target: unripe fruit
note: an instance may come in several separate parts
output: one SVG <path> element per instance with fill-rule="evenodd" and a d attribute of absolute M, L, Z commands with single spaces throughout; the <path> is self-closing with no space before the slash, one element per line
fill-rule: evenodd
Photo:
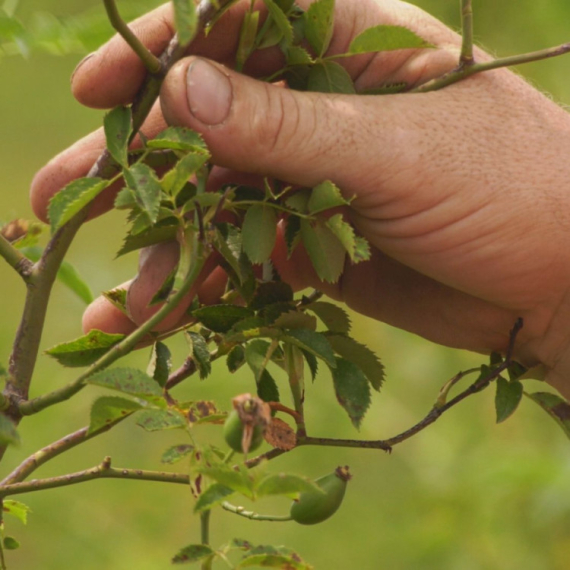
<path fill-rule="evenodd" d="M 322 489 L 325 493 L 311 492 L 304 492 L 300 494 L 299 499 L 292 504 L 290 515 L 293 520 L 301 524 L 308 525 L 316 524 L 322 522 L 332 516 L 339 508 L 343 500 L 345 494 L 347 483 L 351 477 L 347 467 L 338 467 L 334 472 L 316 480 L 314 483 Z"/>
<path fill-rule="evenodd" d="M 245 427 L 236 410 L 233 410 L 228 416 L 225 422 L 223 431 L 225 440 L 231 449 L 237 452 L 243 453 L 243 448 L 242 444 L 244 431 Z M 255 425 L 253 431 L 249 451 L 253 451 L 259 447 L 263 441 L 263 427 L 260 425 Z"/>

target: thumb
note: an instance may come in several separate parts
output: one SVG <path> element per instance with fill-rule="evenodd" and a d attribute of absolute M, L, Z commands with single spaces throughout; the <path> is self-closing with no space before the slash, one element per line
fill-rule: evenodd
<path fill-rule="evenodd" d="M 382 125 L 377 125 L 371 130 L 370 119 L 378 105 L 374 97 L 301 92 L 262 82 L 230 70 L 219 64 L 200 58 L 187 58 L 176 65 L 169 73 L 162 87 L 161 100 L 163 114 L 169 124 L 189 127 L 201 133 L 211 149 L 214 163 L 239 171 L 268 175 L 296 184 L 311 186 L 329 178 L 339 185 L 350 186 L 354 179 L 362 175 L 362 167 L 372 159 L 378 164 L 378 132 L 382 133 Z M 391 113 L 384 108 L 381 116 L 390 117 Z"/>

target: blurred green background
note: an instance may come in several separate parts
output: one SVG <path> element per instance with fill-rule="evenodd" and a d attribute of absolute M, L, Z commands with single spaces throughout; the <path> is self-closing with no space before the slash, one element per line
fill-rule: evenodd
<path fill-rule="evenodd" d="M 567 570 L 570 558 L 570 444 L 558 427 L 535 405 L 525 400 L 516 415 L 500 426 L 495 426 L 493 394 L 490 389 L 453 409 L 436 424 L 394 450 L 392 456 L 377 451 L 303 448 L 272 463 L 272 470 L 286 469 L 316 477 L 348 463 L 355 475 L 340 514 L 316 527 L 264 524 L 215 511 L 211 536 L 215 546 L 237 536 L 255 543 L 285 544 L 296 549 L 318 569 L 403 570 Z M 7 555 L 10 569 L 155 570 L 170 568 L 169 558 L 181 547 L 199 539 L 198 520 L 191 514 L 192 500 L 185 487 L 107 480 L 20 496 L 33 509 L 28 526 L 9 518 L 7 532 L 20 540 L 23 548 Z M 13 56 L 0 60 L 0 218 L 32 217 L 26 193 L 35 171 L 59 151 L 101 123 L 102 113 L 81 108 L 71 97 L 67 82 L 81 54 L 59 57 L 37 53 L 27 60 Z M 481 363 L 482 357 L 440 347 L 384 325 L 354 315 L 355 336 L 378 352 L 386 365 L 388 379 L 358 435 L 336 403 L 328 377 L 323 377 L 307 391 L 310 432 L 315 435 L 372 439 L 392 436 L 413 424 L 427 413 L 442 383 L 459 370 Z M 546 47 L 570 40 L 570 4 L 565 0 L 501 2 L 474 0 L 477 41 L 494 54 L 507 55 Z M 111 432 L 53 461 L 36 473 L 38 477 L 51 476 L 91 467 L 110 454 L 116 466 L 159 469 L 162 450 L 183 440 L 178 433 L 147 434 L 128 421 Z M 97 293 L 130 277 L 136 270 L 136 255 L 113 260 L 123 234 L 124 216 L 113 213 L 84 227 L 68 256 Z M 21 423 L 22 448 L 9 450 L 2 465 L 2 476 L 33 451 L 86 424 L 95 390 L 89 389 L 70 401 Z M 45 348 L 80 335 L 81 302 L 57 284 L 51 302 L 43 344 Z M 4 263 L 0 263 L 1 291 L 0 361 L 6 365 L 24 297 L 23 286 Z M 562 104 L 570 104 L 569 56 L 522 67 L 518 71 Z M 232 395 L 252 389 L 246 375 L 230 376 L 221 362 L 207 382 L 191 381 L 177 393 L 188 398 L 214 398 L 228 406 Z M 38 9 L 66 17 L 90 7 L 103 12 L 97 0 L 22 0 L 18 13 L 25 22 Z M 33 387 L 34 396 L 73 380 L 73 376 L 42 355 Z M 418 0 L 414 2 L 455 28 L 459 25 L 457 0 Z M 257 506 L 261 512 L 287 511 L 286 500 Z M 171 344 L 177 364 L 183 359 L 183 345 L 175 339 Z M 140 352 L 126 360 L 145 368 L 148 355 Z M 139 12 L 159 2 L 145 1 L 126 7 Z M 203 436 L 216 439 L 216 430 L 209 428 Z"/>

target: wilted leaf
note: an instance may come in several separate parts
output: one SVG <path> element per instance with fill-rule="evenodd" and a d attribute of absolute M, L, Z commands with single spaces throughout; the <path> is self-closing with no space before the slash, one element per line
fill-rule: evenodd
<path fill-rule="evenodd" d="M 497 423 L 501 423 L 511 416 L 517 409 L 523 395 L 523 387 L 520 381 L 514 381 L 510 382 L 501 377 L 498 377 L 496 383 L 496 395 L 495 399 L 496 415 L 496 419 Z"/>
<path fill-rule="evenodd" d="M 551 393 L 543 392 L 527 393 L 525 392 L 526 395 L 546 411 L 559 425 L 568 437 L 570 438 L 570 403 L 569 403 L 561 397 Z"/>
<path fill-rule="evenodd" d="M 328 48 L 331 40 L 334 26 L 334 16 L 335 0 L 317 0 L 311 4 L 308 10 L 304 13 L 303 17 L 305 24 L 305 36 L 318 56 L 322 56 Z"/>
<path fill-rule="evenodd" d="M 123 167 L 128 167 L 128 146 L 129 140 L 132 130 L 132 115 L 130 107 L 118 106 L 104 116 L 104 129 L 107 148 L 114 159 Z"/>
<path fill-rule="evenodd" d="M 320 320 L 325 324 L 329 331 L 336 333 L 346 334 L 350 332 L 351 324 L 350 319 L 346 311 L 333 303 L 318 301 L 307 306 L 308 310 L 315 313 Z"/>
<path fill-rule="evenodd" d="M 234 305 L 210 305 L 199 308 L 193 311 L 192 314 L 199 322 L 207 328 L 215 332 L 221 333 L 225 333 L 229 330 L 239 321 L 246 318 L 254 316 L 254 312 L 250 308 Z"/>
<path fill-rule="evenodd" d="M 137 163 L 122 172 L 126 183 L 133 192 L 138 205 L 146 214 L 152 224 L 156 223 L 160 207 L 161 195 L 162 189 L 154 171 L 147 164 Z"/>
<path fill-rule="evenodd" d="M 102 295 L 115 307 L 120 310 L 123 314 L 127 314 L 126 303 L 127 293 L 127 289 L 118 288 L 107 291 L 102 292 Z"/>
<path fill-rule="evenodd" d="M 54 358 L 61 364 L 68 367 L 84 367 L 92 364 L 109 351 L 114 346 L 124 339 L 126 335 L 118 334 L 110 334 L 94 329 L 86 335 L 72 341 L 57 345 L 45 352 Z"/>
<path fill-rule="evenodd" d="M 256 264 L 260 264 L 268 260 L 274 248 L 277 232 L 277 216 L 275 211 L 272 207 L 261 204 L 257 204 L 248 208 L 243 221 L 242 230 L 242 245 L 244 251 L 252 262 Z"/>
<path fill-rule="evenodd" d="M 358 366 L 351 362 L 342 358 L 336 357 L 336 367 L 331 370 L 337 399 L 341 405 L 347 412 L 354 426 L 358 429 L 365 414 L 371 403 L 370 387 L 366 377 Z"/>
<path fill-rule="evenodd" d="M 162 342 L 158 341 L 153 346 L 149 364 L 147 368 L 147 374 L 153 378 L 159 385 L 164 387 L 168 379 L 171 368 L 171 354 L 169 348 Z"/>
<path fill-rule="evenodd" d="M 2 508 L 3 512 L 15 517 L 20 520 L 23 524 L 27 524 L 27 516 L 31 511 L 30 507 L 25 504 L 15 500 L 6 499 L 3 501 Z"/>
<path fill-rule="evenodd" d="M 164 405 L 164 401 L 161 388 L 155 380 L 151 378 L 146 374 L 139 370 L 127 368 L 116 368 L 112 369 L 107 369 L 88 377 L 87 383 L 119 391 L 128 395 L 140 398 L 159 405 Z"/>
<path fill-rule="evenodd" d="M 383 366 L 374 352 L 364 345 L 358 342 L 352 338 L 344 335 L 328 334 L 326 336 L 334 351 L 345 359 L 353 363 L 359 367 L 368 379 L 375 390 L 379 391 L 382 385 L 385 375 Z"/>
<path fill-rule="evenodd" d="M 15 424 L 2 413 L 0 413 L 0 445 L 5 446 L 10 445 L 19 446 L 21 441 L 18 432 L 17 432 Z"/>
<path fill-rule="evenodd" d="M 295 329 L 289 331 L 281 337 L 281 341 L 290 343 L 306 351 L 323 360 L 332 368 L 336 367 L 336 363 L 331 345 L 323 334 L 309 330 L 303 329 Z"/>
<path fill-rule="evenodd" d="M 176 410 L 168 409 L 148 409 L 138 413 L 137 425 L 150 432 L 171 429 L 185 428 L 188 424 L 185 416 Z"/>
<path fill-rule="evenodd" d="M 218 483 L 214 483 L 207 488 L 204 492 L 199 495 L 194 507 L 194 512 L 197 513 L 203 512 L 210 509 L 216 505 L 222 502 L 237 491 Z"/>
<path fill-rule="evenodd" d="M 342 244 L 324 222 L 318 221 L 313 224 L 306 220 L 301 220 L 301 234 L 303 243 L 318 276 L 322 280 L 331 283 L 337 282 L 344 268 L 346 253 L 345 249 Z"/>
<path fill-rule="evenodd" d="M 188 546 L 179 551 L 172 559 L 172 564 L 183 564 L 199 562 L 209 559 L 213 559 L 216 555 L 210 546 L 199 544 Z"/>
<path fill-rule="evenodd" d="M 184 444 L 180 444 L 171 447 L 166 450 L 163 454 L 161 458 L 162 463 L 172 464 L 176 463 L 181 460 L 185 457 L 189 455 L 194 449 L 193 445 Z"/>
<path fill-rule="evenodd" d="M 187 128 L 181 127 L 169 127 L 157 135 L 151 140 L 147 141 L 147 147 L 154 149 L 163 149 L 178 150 L 188 152 L 201 152 L 209 154 L 208 148 L 200 134 Z"/>
<path fill-rule="evenodd" d="M 379 25 L 367 29 L 356 37 L 354 38 L 349 47 L 347 55 L 402 49 L 412 49 L 434 47 L 433 45 L 419 37 L 413 32 L 407 28 L 401 26 L 383 25 Z"/>
<path fill-rule="evenodd" d="M 193 402 L 186 411 L 186 414 L 189 421 L 194 424 L 211 423 L 223 423 L 227 415 L 227 414 L 217 409 L 215 402 L 202 400 L 202 401 Z"/>
<path fill-rule="evenodd" d="M 257 496 L 278 495 L 283 495 L 293 499 L 297 497 L 299 493 L 303 492 L 312 493 L 318 493 L 323 494 L 324 492 L 320 487 L 305 477 L 301 477 L 293 474 L 282 473 L 269 475 L 262 479 L 256 488 Z"/>
<path fill-rule="evenodd" d="M 253 554 L 246 557 L 238 564 L 236 568 L 262 567 L 267 568 L 274 568 L 290 570 L 312 570 L 313 567 L 304 562 L 295 554 Z"/>
<path fill-rule="evenodd" d="M 56 231 L 87 205 L 109 185 L 109 181 L 98 178 L 81 178 L 75 180 L 54 195 L 49 202 L 48 211 L 48 217 L 50 221 L 52 233 Z"/>
<path fill-rule="evenodd" d="M 138 402 L 124 398 L 103 396 L 97 399 L 93 404 L 91 410 L 88 434 L 93 433 L 106 426 L 117 422 L 117 420 L 122 419 L 141 409 L 142 406 Z"/>
<path fill-rule="evenodd" d="M 274 417 L 265 430 L 264 437 L 266 442 L 273 447 L 289 451 L 295 447 L 297 443 L 296 433 L 287 423 L 279 418 Z"/>
<path fill-rule="evenodd" d="M 180 45 L 185 46 L 189 44 L 196 35 L 198 23 L 198 18 L 195 4 L 193 0 L 172 0 L 174 11 L 174 21 L 176 30 L 178 34 Z"/>
<path fill-rule="evenodd" d="M 355 94 L 356 92 L 352 79 L 346 69 L 339 64 L 333 61 L 322 61 L 312 65 L 308 77 L 307 90 L 315 92 L 328 93 Z"/>

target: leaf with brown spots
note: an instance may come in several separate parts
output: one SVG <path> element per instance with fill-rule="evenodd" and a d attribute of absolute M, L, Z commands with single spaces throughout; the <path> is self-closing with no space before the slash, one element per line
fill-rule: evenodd
<path fill-rule="evenodd" d="M 292 449 L 296 446 L 297 442 L 295 431 L 284 421 L 278 418 L 273 418 L 266 430 L 264 436 L 265 439 L 272 447 L 288 451 Z"/>
<path fill-rule="evenodd" d="M 551 393 L 544 392 L 526 393 L 524 394 L 531 399 L 547 412 L 558 424 L 562 429 L 566 435 L 570 438 L 570 403 L 559 396 Z"/>

